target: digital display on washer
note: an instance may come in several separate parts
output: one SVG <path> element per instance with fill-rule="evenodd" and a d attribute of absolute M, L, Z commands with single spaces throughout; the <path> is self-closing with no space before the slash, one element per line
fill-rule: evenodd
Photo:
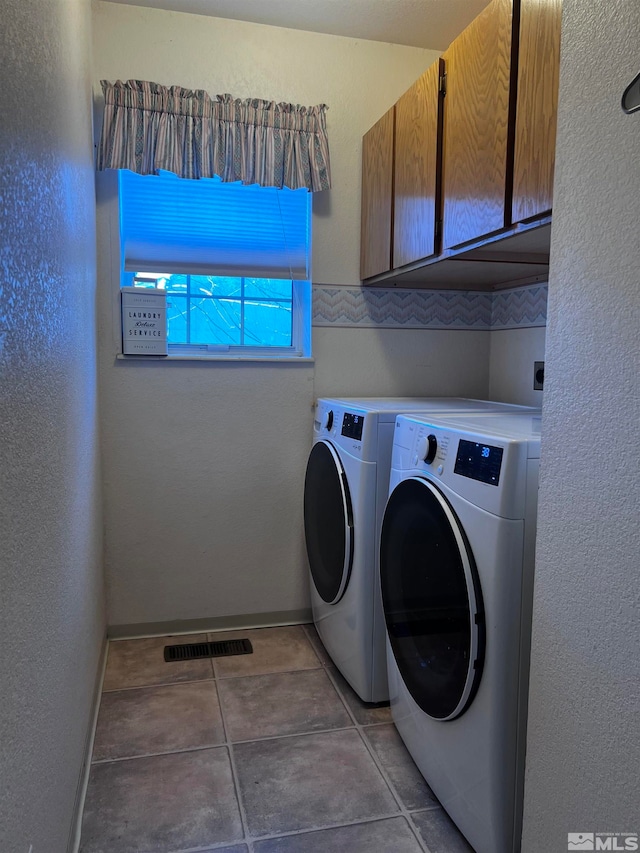
<path fill-rule="evenodd" d="M 364 416 L 359 414 L 354 414 L 346 412 L 344 413 L 341 434 L 347 437 L 355 439 L 359 441 L 362 439 L 362 432 L 364 420 Z"/>
<path fill-rule="evenodd" d="M 454 473 L 492 485 L 497 486 L 499 482 L 503 452 L 502 448 L 460 439 L 454 469 Z"/>

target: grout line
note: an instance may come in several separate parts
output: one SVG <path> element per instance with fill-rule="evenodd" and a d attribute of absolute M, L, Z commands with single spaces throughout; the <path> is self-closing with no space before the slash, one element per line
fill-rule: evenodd
<path fill-rule="evenodd" d="M 217 842 L 204 847 L 180 849 L 171 853 L 206 853 L 210 850 L 223 849 L 233 846 L 245 844 L 252 849 L 252 845 L 257 842 L 295 837 L 354 826 L 360 826 L 393 819 L 399 819 L 404 816 L 396 812 L 391 813 L 383 813 L 368 817 L 340 823 L 323 824 L 318 826 L 307 827 L 296 830 L 291 830 L 275 833 L 251 836 L 249 835 L 243 839 L 237 839 L 230 841 Z M 423 846 L 427 853 L 431 852 Z"/>
<path fill-rule="evenodd" d="M 417 829 L 410 817 L 411 813 L 404 803 L 402 798 L 397 791 L 395 786 L 389 776 L 373 746 L 368 740 L 365 733 L 360 726 L 356 726 L 358 732 L 365 746 L 369 752 L 399 806 L 401 815 L 403 816 L 421 848 L 427 853 L 431 853 L 428 847 L 421 837 Z M 426 809 L 416 809 L 413 811 L 428 810 L 428 806 Z"/>
<path fill-rule="evenodd" d="M 226 740 L 215 744 L 203 744 L 190 747 L 186 747 L 157 752 L 143 753 L 133 755 L 121 756 L 112 758 L 100 759 L 92 762 L 92 766 L 97 766 L 107 764 L 112 764 L 154 757 L 160 757 L 168 755 L 181 754 L 223 748 L 228 745 Z"/>
<path fill-rule="evenodd" d="M 314 652 L 323 668 L 327 668 L 336 665 L 333 661 L 326 650 L 322 647 L 322 652 L 316 648 L 316 642 L 322 646 L 322 641 L 320 639 L 318 634 L 312 635 L 310 631 L 305 630 L 305 634 Z M 323 657 L 327 658 L 326 663 Z"/>
<path fill-rule="evenodd" d="M 337 727 L 283 734 L 272 735 L 245 740 L 233 741 L 233 745 L 236 746 L 269 741 L 289 739 L 297 737 L 305 737 L 323 734 L 330 734 L 342 731 L 347 731 L 354 727 L 351 725 L 342 725 Z"/>
<path fill-rule="evenodd" d="M 339 829 L 352 826 L 358 826 L 403 817 L 394 811 L 393 813 L 383 813 L 360 819 L 356 819 L 342 823 L 325 824 L 308 828 L 304 828 L 297 830 L 284 831 L 284 832 L 266 835 L 253 836 L 252 841 L 263 841 L 273 839 L 280 839 L 288 837 L 294 837 L 334 829 Z"/>
<path fill-rule="evenodd" d="M 317 636 L 319 642 L 319 637 L 316 630 L 315 637 L 312 633 L 310 629 L 313 625 L 313 623 L 306 623 L 302 625 L 304 634 L 317 659 L 319 660 L 321 666 L 324 668 L 330 664 L 324 662 L 320 653 L 316 647 L 314 640 Z"/>
<path fill-rule="evenodd" d="M 134 755 L 120 756 L 92 761 L 92 765 L 98 765 L 166 755 L 194 752 L 203 750 L 220 748 L 231 744 L 235 746 L 275 740 L 279 740 L 325 734 L 329 734 L 354 728 L 353 723 L 342 725 L 331 728 L 304 730 L 296 732 L 278 734 L 239 740 L 235 741 L 230 739 L 214 743 L 200 744 L 195 746 L 178 748 L 155 752 L 147 752 Z M 373 723 L 365 727 L 371 728 L 389 725 L 391 723 Z M 425 810 L 430 807 L 426 806 L 415 810 Z"/>
<path fill-rule="evenodd" d="M 248 843 L 246 839 L 234 839 L 236 840 L 217 842 L 203 846 L 188 848 L 181 848 L 176 850 L 168 851 L 168 853 L 209 853 L 209 851 L 214 851 L 221 850 L 225 851 L 231 848 L 242 845 L 246 846 Z"/>
<path fill-rule="evenodd" d="M 205 678 L 197 678 L 185 680 L 153 683 L 119 687 L 102 690 L 102 695 L 133 690 L 177 686 L 198 683 L 209 683 L 216 680 L 212 677 L 207 677 Z"/>
<path fill-rule="evenodd" d="M 390 791 L 398 806 L 401 814 L 405 819 L 410 829 L 413 833 L 422 850 L 426 853 L 430 853 L 429 849 L 420 836 L 416 828 L 410 818 L 410 813 L 396 789 L 374 748 L 370 743 L 363 730 L 365 727 L 359 723 L 356 717 L 342 693 L 332 672 L 328 672 L 329 677 L 333 683 L 354 722 L 354 726 L 364 745 Z M 393 725 L 392 722 L 384 725 Z"/>
<path fill-rule="evenodd" d="M 360 725 L 346 697 L 341 690 L 338 680 L 336 679 L 332 670 L 336 670 L 337 671 L 335 666 L 330 667 L 326 667 L 326 671 L 329 678 L 345 707 L 356 728 Z M 380 725 L 387 725 L 390 723 L 388 722 L 377 724 Z"/>
<path fill-rule="evenodd" d="M 102 690 L 102 694 L 129 690 L 181 685 L 199 682 L 208 682 L 212 680 L 231 680 L 236 679 L 272 675 L 290 674 L 290 673 L 318 671 L 322 669 L 326 670 L 328 665 L 324 665 L 320 662 L 317 666 L 255 673 L 243 673 L 231 675 L 222 675 L 216 674 L 215 666 L 212 668 L 214 673 L 211 677 L 201 678 L 186 679 L 178 681 L 165 681 L 154 683 L 109 688 Z M 215 659 L 211 658 L 212 664 Z"/>
<path fill-rule="evenodd" d="M 216 682 L 216 689 L 218 698 L 218 702 L 225 736 L 225 741 L 228 752 L 234 788 L 242 825 L 243 835 L 248 847 L 249 853 L 253 853 L 253 845 L 249 839 L 248 821 L 245 808 L 242 799 L 238 773 L 229 728 L 226 719 L 226 713 L 224 709 L 222 697 Z"/>
<path fill-rule="evenodd" d="M 326 668 L 320 663 L 316 666 L 263 672 L 255 673 L 243 673 L 228 675 L 217 675 L 215 680 L 230 680 L 242 678 L 255 677 L 273 675 L 278 675 L 302 672 L 314 672 Z"/>

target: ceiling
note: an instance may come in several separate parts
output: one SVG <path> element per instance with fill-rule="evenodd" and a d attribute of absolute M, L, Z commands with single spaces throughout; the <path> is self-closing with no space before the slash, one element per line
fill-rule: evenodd
<path fill-rule="evenodd" d="M 206 15 L 328 34 L 393 43 L 443 51 L 451 42 L 479 13 L 490 0 L 110 0 L 127 4 Z"/>

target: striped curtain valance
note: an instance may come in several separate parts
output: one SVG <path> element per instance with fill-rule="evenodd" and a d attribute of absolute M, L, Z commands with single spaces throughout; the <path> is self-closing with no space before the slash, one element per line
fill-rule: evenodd
<path fill-rule="evenodd" d="M 228 94 L 212 97 L 202 90 L 193 91 L 176 86 L 166 87 L 152 82 L 130 80 L 113 83 L 102 81 L 105 103 L 102 131 L 98 155 L 98 169 L 127 169 L 139 174 L 157 174 L 163 169 L 184 178 L 196 179 L 218 176 L 222 181 L 294 189 L 304 188 L 313 192 L 331 188 L 328 140 L 326 129 L 326 104 L 306 107 L 257 99 L 237 100 Z"/>

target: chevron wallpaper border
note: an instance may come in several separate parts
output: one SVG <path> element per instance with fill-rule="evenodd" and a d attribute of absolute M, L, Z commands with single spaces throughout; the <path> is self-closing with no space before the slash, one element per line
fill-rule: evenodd
<path fill-rule="evenodd" d="M 492 308 L 491 329 L 505 329 L 542 326 L 546 326 L 548 285 L 544 284 L 492 293 Z"/>
<path fill-rule="evenodd" d="M 546 324 L 546 284 L 494 293 L 458 291 L 441 291 L 357 288 L 337 286 L 313 285 L 313 326 L 322 327 L 396 328 L 414 329 L 419 328 L 446 329 L 475 329 L 484 330 L 542 326 Z"/>
<path fill-rule="evenodd" d="M 489 329 L 491 320 L 491 294 L 483 293 L 337 287 L 318 286 L 313 288 L 313 325 L 337 327 L 437 328 L 458 329 Z"/>

